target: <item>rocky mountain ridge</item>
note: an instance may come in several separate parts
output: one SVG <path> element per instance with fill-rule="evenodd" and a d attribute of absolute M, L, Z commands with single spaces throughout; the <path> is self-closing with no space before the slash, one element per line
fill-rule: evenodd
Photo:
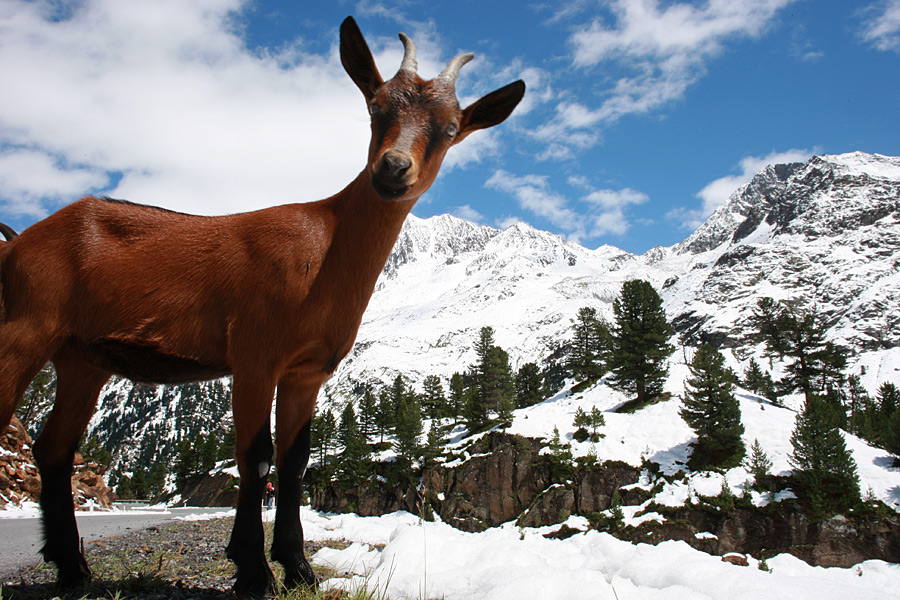
<path fill-rule="evenodd" d="M 700 228 L 680 244 L 635 255 L 607 245 L 591 250 L 520 222 L 504 231 L 474 224 L 446 215 L 425 220 L 409 217 L 372 298 L 352 352 L 324 388 L 321 402 L 340 402 L 358 382 L 387 383 L 401 373 L 418 387 L 426 375 L 449 376 L 475 362 L 472 346 L 481 327 L 493 326 L 496 343 L 508 351 L 513 367 L 545 357 L 554 343 L 569 338 L 572 319 L 583 305 L 594 306 L 602 317 L 612 318 L 612 303 L 624 281 L 635 278 L 647 279 L 661 292 L 668 315 L 683 340 L 693 345 L 707 339 L 749 354 L 746 320 L 758 298 L 765 295 L 815 308 L 822 314 L 829 339 L 854 354 L 850 369 L 871 365 L 870 391 L 887 375 L 878 368 L 900 348 L 900 158 L 856 153 L 812 158 L 808 163 L 769 166 L 738 190 Z M 115 460 L 128 463 L 171 454 L 179 437 L 220 426 L 228 411 L 229 383 L 226 379 L 182 388 L 135 386 L 117 381 L 106 388 L 89 430 L 118 448 Z"/>

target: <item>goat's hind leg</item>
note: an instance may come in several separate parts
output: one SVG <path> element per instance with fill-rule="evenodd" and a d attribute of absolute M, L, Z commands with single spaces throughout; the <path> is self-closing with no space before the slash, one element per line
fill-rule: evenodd
<path fill-rule="evenodd" d="M 55 563 L 58 570 L 58 584 L 62 587 L 75 587 L 91 579 L 91 572 L 79 548 L 79 535 L 75 518 L 71 484 L 74 454 L 91 417 L 100 391 L 110 375 L 77 359 L 59 358 L 54 360 L 57 373 L 56 402 L 34 446 L 34 455 L 41 475 L 42 485 L 40 500 L 42 511 L 44 543 L 42 551 L 45 561 Z"/>

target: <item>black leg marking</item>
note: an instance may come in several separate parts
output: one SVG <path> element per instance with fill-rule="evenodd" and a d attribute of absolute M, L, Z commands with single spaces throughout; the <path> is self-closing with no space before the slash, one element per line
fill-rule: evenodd
<path fill-rule="evenodd" d="M 261 518 L 261 503 L 265 482 L 273 452 L 269 420 L 259 432 L 245 455 L 245 462 L 248 466 L 248 473 L 242 473 L 235 521 L 230 542 L 226 550 L 226 556 L 235 563 L 238 571 L 234 587 L 235 593 L 240 597 L 267 597 L 275 594 L 275 580 L 264 555 L 264 534 Z"/>
<path fill-rule="evenodd" d="M 79 537 L 72 498 L 71 477 L 74 448 L 68 454 L 68 460 L 58 465 L 39 464 L 42 485 L 40 499 L 44 544 L 41 551 L 45 561 L 55 563 L 58 570 L 58 586 L 68 588 L 81 586 L 91 579 L 91 572 L 79 548 Z"/>
<path fill-rule="evenodd" d="M 311 424 L 307 423 L 299 433 L 286 455 L 279 473 L 278 501 L 271 553 L 272 559 L 282 564 L 285 570 L 285 586 L 289 589 L 302 584 L 311 587 L 316 588 L 316 578 L 305 556 L 303 547 L 304 541 L 302 527 L 299 517 L 299 510 L 302 491 L 302 479 L 308 463 L 310 452 L 310 444 Z"/>

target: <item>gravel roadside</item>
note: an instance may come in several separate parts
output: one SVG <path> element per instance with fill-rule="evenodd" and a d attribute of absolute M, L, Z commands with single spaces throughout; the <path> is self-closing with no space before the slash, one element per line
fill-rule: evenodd
<path fill-rule="evenodd" d="M 106 538 L 85 544 L 85 553 L 95 579 L 83 590 L 76 590 L 63 597 L 76 598 L 131 598 L 181 600 L 185 599 L 216 600 L 236 598 L 231 591 L 234 574 L 234 565 L 225 558 L 225 550 L 234 521 L 233 516 L 203 521 L 187 521 L 171 522 L 133 532 L 123 536 Z M 54 567 L 41 562 L 3 578 L 0 590 L 0 600 L 55 598 L 61 593 L 52 586 L 56 576 Z M 306 547 L 307 556 L 315 553 L 321 546 L 307 542 Z M 277 578 L 280 574 L 278 565 L 272 564 Z M 271 539 L 271 531 L 267 531 L 267 539 Z"/>

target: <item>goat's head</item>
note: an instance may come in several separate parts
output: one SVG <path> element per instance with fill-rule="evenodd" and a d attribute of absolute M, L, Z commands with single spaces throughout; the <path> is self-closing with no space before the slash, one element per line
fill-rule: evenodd
<path fill-rule="evenodd" d="M 407 36 L 401 33 L 400 38 L 406 50 L 400 69 L 394 77 L 385 83 L 380 75 L 367 44 L 354 20 L 349 16 L 341 26 L 341 57 L 344 68 L 365 96 L 371 117 L 372 138 L 370 144 L 367 167 L 374 189 L 382 199 L 398 201 L 418 198 L 430 187 L 436 177 L 447 150 L 474 131 L 499 124 L 508 117 L 524 95 L 525 84 L 520 80 L 486 95 L 465 109 L 461 109 L 456 97 L 455 84 L 460 68 L 473 58 L 473 54 L 462 54 L 455 57 L 437 78 L 424 81 L 416 72 L 415 46 Z"/>

